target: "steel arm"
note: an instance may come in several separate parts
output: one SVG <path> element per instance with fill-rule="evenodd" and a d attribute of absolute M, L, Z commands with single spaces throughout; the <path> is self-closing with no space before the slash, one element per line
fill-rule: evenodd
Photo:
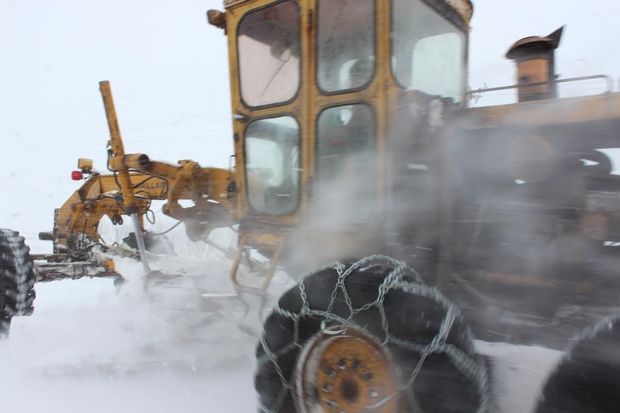
<path fill-rule="evenodd" d="M 233 175 L 228 170 L 216 168 L 203 168 L 195 161 L 179 161 L 178 166 L 163 162 L 151 161 L 146 154 L 125 154 L 109 82 L 103 81 L 100 86 L 110 133 L 110 139 L 108 143 L 108 167 L 114 174 L 102 175 L 95 173 L 56 211 L 54 230 L 51 238 L 55 243 L 55 253 L 80 250 L 86 245 L 102 241 L 97 231 L 99 221 L 104 216 L 108 216 L 114 224 L 122 222 L 122 216 L 136 214 L 139 226 L 143 229 L 143 216 L 148 211 L 151 200 L 167 200 L 162 209 L 164 213 L 178 220 L 192 220 L 203 223 L 208 222 L 210 228 L 228 225 L 236 221 L 233 196 L 230 190 Z M 195 204 L 190 207 L 182 207 L 179 200 L 191 200 Z"/>

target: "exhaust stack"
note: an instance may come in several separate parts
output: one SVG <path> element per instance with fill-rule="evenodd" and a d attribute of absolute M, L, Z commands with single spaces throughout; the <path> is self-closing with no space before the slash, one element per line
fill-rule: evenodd
<path fill-rule="evenodd" d="M 538 100 L 557 98 L 557 91 L 555 67 L 555 49 L 559 46 L 564 26 L 557 30 L 546 37 L 532 36 L 521 39 L 511 46 L 506 55 L 506 57 L 516 62 L 517 70 L 517 77 L 519 102 L 524 102 Z"/>

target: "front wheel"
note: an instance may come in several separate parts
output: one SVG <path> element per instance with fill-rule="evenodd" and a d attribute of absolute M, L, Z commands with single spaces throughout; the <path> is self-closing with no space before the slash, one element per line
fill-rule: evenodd
<path fill-rule="evenodd" d="M 30 315 L 33 310 L 33 303 L 35 296 L 33 288 L 35 281 L 33 262 L 29 254 L 29 249 L 25 244 L 24 238 L 20 236 L 18 232 L 6 229 L 0 229 L 0 337 L 8 337 L 12 317 L 18 315 Z"/>
<path fill-rule="evenodd" d="M 257 370 L 255 386 L 260 398 L 260 412 L 315 412 L 380 413 L 413 412 L 462 413 L 487 412 L 489 401 L 487 372 L 482 360 L 475 355 L 472 337 L 459 311 L 436 288 L 425 285 L 417 274 L 402 263 L 387 257 L 374 256 L 345 264 L 337 263 L 303 278 L 298 285 L 284 294 L 265 323 L 263 336 L 257 350 Z"/>

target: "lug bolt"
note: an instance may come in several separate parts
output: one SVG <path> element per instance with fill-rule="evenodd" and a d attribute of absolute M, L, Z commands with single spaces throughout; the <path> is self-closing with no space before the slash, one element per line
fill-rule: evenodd
<path fill-rule="evenodd" d="M 323 372 L 330 377 L 332 377 L 332 378 L 336 376 L 336 373 L 329 364 L 324 364 L 323 367 Z"/>

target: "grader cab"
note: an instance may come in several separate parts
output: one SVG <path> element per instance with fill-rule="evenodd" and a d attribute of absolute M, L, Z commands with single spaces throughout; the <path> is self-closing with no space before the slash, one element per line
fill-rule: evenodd
<path fill-rule="evenodd" d="M 409 191 L 412 182 L 402 183 L 401 164 L 394 159 L 402 147 L 422 160 L 428 149 L 428 125 L 410 123 L 411 116 L 421 116 L 432 108 L 436 123 L 442 122 L 441 111 L 449 112 L 464 107 L 467 35 L 471 6 L 468 2 L 438 2 L 410 1 L 379 2 L 365 0 L 361 1 L 263 2 L 243 1 L 227 2 L 226 14 L 211 11 L 212 23 L 226 29 L 230 53 L 232 102 L 235 145 L 237 202 L 241 224 L 242 242 L 267 251 L 271 248 L 260 241 L 266 224 L 269 232 L 285 240 L 281 260 L 295 270 L 344 256 L 360 256 L 387 251 L 387 232 L 400 200 L 394 193 Z M 435 207 L 427 194 L 412 199 L 425 214 Z M 432 217 L 419 219 L 432 226 Z M 414 177 L 416 182 L 426 178 Z M 416 219 L 412 212 L 408 219 Z"/>
<path fill-rule="evenodd" d="M 536 412 L 616 411 L 618 366 L 609 350 L 615 339 L 617 319 L 596 320 L 614 313 L 620 285 L 617 269 L 620 234 L 620 184 L 614 166 L 614 150 L 620 147 L 620 95 L 611 90 L 596 96 L 559 99 L 559 85 L 568 82 L 609 79 L 602 75 L 563 80 L 556 75 L 554 54 L 563 32 L 518 40 L 506 55 L 518 65 L 516 85 L 473 91 L 467 89 L 468 32 L 473 9 L 470 0 L 225 0 L 225 11 L 208 11 L 209 22 L 226 33 L 229 50 L 235 166 L 230 169 L 204 168 L 189 160 L 175 165 L 151 160 L 146 154 L 125 154 L 108 82 L 100 84 L 109 125 L 108 166 L 112 175 L 100 175 L 84 160 L 80 169 L 90 177 L 56 213 L 54 231 L 42 236 L 54 242 L 54 255 L 30 257 L 21 237 L 10 231 L 1 232 L 0 244 L 12 264 L 5 272 L 3 331 L 7 332 L 11 316 L 31 312 L 35 276 L 39 281 L 87 275 L 117 276 L 110 261 L 120 251 L 104 244 L 96 228 L 105 214 L 116 224 L 127 216 L 135 222 L 134 239 L 127 248 L 148 270 L 151 235 L 144 231 L 144 219 L 152 200 L 166 200 L 162 213 L 183 222 L 191 239 L 207 239 L 214 228 L 231 226 L 239 236 L 231 267 L 231 280 L 239 293 L 263 293 L 279 265 L 300 283 L 283 295 L 267 320 L 257 350 L 256 387 L 263 412 L 485 412 L 497 409 L 489 365 L 478 353 L 474 339 L 563 348 L 575 334 L 594 324 L 546 384 Z M 506 89 L 516 90 L 519 103 L 469 109 L 470 96 Z M 256 264 L 262 277 L 259 286 L 247 287 L 238 278 L 241 266 L 252 265 L 256 252 L 266 259 Z M 596 383 L 610 379 L 596 388 L 601 397 L 589 397 Z M 193 200 L 191 208 L 182 206 L 180 200 Z"/>

